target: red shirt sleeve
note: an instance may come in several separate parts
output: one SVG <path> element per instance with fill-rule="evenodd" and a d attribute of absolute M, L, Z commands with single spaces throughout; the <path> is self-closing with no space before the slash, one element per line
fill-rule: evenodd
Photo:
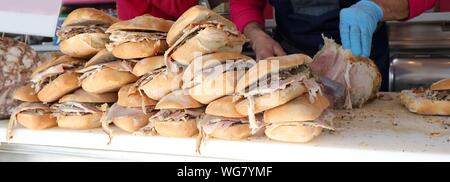
<path fill-rule="evenodd" d="M 150 14 L 153 16 L 171 20 L 175 20 L 184 12 L 191 7 L 198 4 L 198 0 L 116 0 L 118 15 L 120 19 L 125 20 L 131 19 L 138 16 L 145 14 Z"/>
<path fill-rule="evenodd" d="M 158 8 L 160 11 L 164 12 L 170 16 L 178 18 L 183 13 L 191 7 L 199 4 L 199 0 L 149 0 L 153 6 Z"/>
<path fill-rule="evenodd" d="M 264 8 L 266 4 L 267 0 L 230 0 L 230 13 L 232 21 L 236 24 L 238 29 L 242 32 L 244 28 L 247 24 L 251 22 L 255 22 L 263 26 L 265 25 L 264 16 L 263 17 Z"/>
<path fill-rule="evenodd" d="M 149 4 L 150 3 L 146 0 L 116 0 L 117 12 L 119 19 L 124 20 L 128 20 L 133 18 L 137 16 L 144 15 L 142 14 L 148 13 L 147 11 Z"/>
<path fill-rule="evenodd" d="M 427 10 L 431 9 L 437 2 L 437 0 L 409 0 L 409 15 L 408 19 L 414 18 L 415 17 L 421 14 Z"/>

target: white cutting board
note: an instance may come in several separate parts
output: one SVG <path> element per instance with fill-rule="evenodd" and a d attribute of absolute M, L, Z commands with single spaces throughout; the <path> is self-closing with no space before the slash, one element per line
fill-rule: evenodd
<path fill-rule="evenodd" d="M 0 0 L 0 32 L 10 33 L 42 36 L 53 37 L 56 29 L 58 17 L 59 16 L 62 0 Z"/>
<path fill-rule="evenodd" d="M 334 123 L 337 128 L 336 132 L 325 132 L 310 143 L 302 144 L 295 144 L 272 141 L 262 137 L 239 141 L 209 140 L 206 145 L 202 147 L 202 155 L 196 155 L 195 150 L 195 138 L 172 138 L 157 136 L 137 136 L 117 131 L 111 144 L 107 146 L 108 138 L 101 129 L 79 131 L 56 128 L 39 131 L 30 130 L 19 126 L 16 130 L 12 143 L 48 146 L 55 146 L 118 151 L 130 151 L 148 154 L 164 154 L 165 157 L 158 160 L 169 161 L 175 157 L 186 156 L 185 161 L 207 160 L 204 157 L 228 160 L 273 161 L 450 161 L 450 117 L 424 116 L 413 114 L 400 105 L 396 94 L 392 94 L 394 100 L 377 100 L 368 104 L 363 108 L 350 111 L 340 111 L 336 112 L 337 117 Z M 0 121 L 0 143 L 5 141 L 7 121 Z M 123 160 L 131 156 L 123 156 Z M 193 157 L 198 157 L 198 160 L 193 160 Z M 181 160 L 179 157 L 174 160 Z"/>

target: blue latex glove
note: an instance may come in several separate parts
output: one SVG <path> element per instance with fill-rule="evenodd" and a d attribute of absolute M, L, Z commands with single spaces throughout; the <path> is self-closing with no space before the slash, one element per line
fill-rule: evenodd
<path fill-rule="evenodd" d="M 383 11 L 381 7 L 375 3 L 369 0 L 362 0 L 348 8 L 342 9 L 340 13 L 340 33 L 341 39 L 344 49 L 351 49 L 353 55 L 358 56 L 362 56 L 366 57 L 370 56 L 371 47 L 373 34 L 377 27 L 378 22 L 382 21 L 383 15 Z"/>

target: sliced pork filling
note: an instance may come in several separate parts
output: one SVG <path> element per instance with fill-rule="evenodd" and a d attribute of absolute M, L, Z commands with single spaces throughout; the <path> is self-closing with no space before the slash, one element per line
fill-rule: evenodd
<path fill-rule="evenodd" d="M 165 72 L 167 70 L 166 67 L 162 67 L 147 73 L 140 78 L 135 82 L 134 87 L 136 90 L 136 87 L 141 94 L 142 95 L 141 91 L 141 87 L 142 87 L 151 81 L 158 75 Z M 133 89 L 132 91 L 134 91 Z"/>
<path fill-rule="evenodd" d="M 269 74 L 259 80 L 245 89 L 244 93 L 239 93 L 235 96 L 234 100 L 239 100 L 239 98 L 243 96 L 248 100 L 249 106 L 248 111 L 248 115 L 250 126 L 252 130 L 252 134 L 258 132 L 263 126 L 262 122 L 258 122 L 255 117 L 255 104 L 254 97 L 257 97 L 272 93 L 276 91 L 285 89 L 293 84 L 303 84 L 307 89 L 309 93 L 310 98 L 310 102 L 313 103 L 318 94 L 322 95 L 320 85 L 316 82 L 307 65 L 300 65 L 290 69 L 283 70 L 278 73 L 273 74 Z"/>
<path fill-rule="evenodd" d="M 94 65 L 81 69 L 80 69 L 75 72 L 83 74 L 79 77 L 80 82 L 81 81 L 90 76 L 96 73 L 106 67 L 109 68 L 119 71 L 127 72 L 131 72 L 132 70 L 133 65 L 134 67 L 135 62 L 131 60 L 116 60 L 118 61 L 113 61 L 111 62 Z"/>
<path fill-rule="evenodd" d="M 109 126 L 112 122 L 114 118 L 122 117 L 127 116 L 140 117 L 146 115 L 151 112 L 154 108 L 153 106 L 151 107 L 145 107 L 146 111 L 145 112 L 139 108 L 135 108 L 119 106 L 119 105 L 115 103 L 103 114 L 101 119 L 100 122 L 101 122 L 103 131 L 109 136 L 109 144 L 112 140 L 113 132 Z"/>
<path fill-rule="evenodd" d="M 427 89 L 419 88 L 417 89 L 412 89 L 412 92 L 416 94 L 420 97 L 423 97 L 427 99 L 439 101 L 450 101 L 450 90 L 447 90 L 435 91 Z"/>
<path fill-rule="evenodd" d="M 82 66 L 81 63 L 74 64 L 70 64 L 62 63 L 64 64 L 60 64 L 50 67 L 43 71 L 37 74 L 31 78 L 31 85 L 35 92 L 36 93 L 38 93 L 43 87 L 44 86 L 52 81 L 62 74 L 68 71 L 76 69 Z"/>
<path fill-rule="evenodd" d="M 275 92 L 275 91 L 284 89 L 290 86 L 291 84 L 299 82 L 303 83 L 308 90 L 310 94 L 310 96 L 315 97 L 317 93 L 321 93 L 320 86 L 317 84 L 307 65 L 301 65 L 294 68 L 284 70 L 279 73 L 269 74 L 264 77 L 260 79 L 255 83 L 246 88 L 245 93 L 241 94 L 245 97 L 254 96 L 260 96 L 271 93 Z"/>
<path fill-rule="evenodd" d="M 139 42 L 152 40 L 153 41 L 165 40 L 168 33 L 155 31 L 129 30 L 116 30 L 111 33 L 110 37 L 111 43 L 107 45 L 107 49 L 111 51 L 113 47 L 124 43 L 131 42 Z"/>
<path fill-rule="evenodd" d="M 201 130 L 207 135 L 211 134 L 212 133 L 216 130 L 222 128 L 227 128 L 231 127 L 235 125 L 243 124 L 247 124 L 248 120 L 245 118 L 229 118 L 217 116 L 214 116 L 205 114 L 200 117 L 198 125 L 199 130 Z"/>
<path fill-rule="evenodd" d="M 170 46 L 166 52 L 165 51 L 164 57 L 166 64 L 166 65 L 171 72 L 177 72 L 180 66 L 175 63 L 174 64 L 170 58 L 171 54 L 177 50 L 180 47 L 185 44 L 185 42 L 194 37 L 202 30 L 206 29 L 208 27 L 215 27 L 233 35 L 239 35 L 239 32 L 228 29 L 227 28 L 223 26 L 223 24 L 213 21 L 210 21 L 206 22 L 200 22 L 191 24 L 183 30 L 183 34 L 174 44 Z"/>
<path fill-rule="evenodd" d="M 44 114 L 50 114 L 51 112 L 49 105 L 40 103 L 33 103 L 25 102 L 27 103 L 22 103 L 22 104 L 15 108 L 11 115 L 8 125 L 7 132 L 6 140 L 9 141 L 13 136 L 14 135 L 13 132 L 14 127 L 17 125 L 17 115 L 20 113 L 27 113 L 43 115 Z"/>
<path fill-rule="evenodd" d="M 54 104 L 50 107 L 55 115 L 73 116 L 77 116 L 89 114 L 102 113 L 101 106 L 98 104 L 94 103 L 90 103 L 70 102 L 63 102 L 65 103 L 60 103 Z"/>
<path fill-rule="evenodd" d="M 237 60 L 235 61 L 231 61 L 225 62 L 222 64 L 216 65 L 211 67 L 207 67 L 200 70 L 195 73 L 196 76 L 191 80 L 185 80 L 182 87 L 184 89 L 188 89 L 193 87 L 206 81 L 217 78 L 217 76 L 219 76 L 224 73 L 230 71 L 238 71 L 238 73 L 243 73 L 250 68 L 255 64 L 253 61 L 243 60 Z"/>
<path fill-rule="evenodd" d="M 108 25 L 89 25 L 85 26 L 81 25 L 76 25 L 78 26 L 68 26 L 62 27 L 57 33 L 58 38 L 59 36 L 60 41 L 63 41 L 68 39 L 79 34 L 88 33 L 105 33 L 105 32 L 108 27 Z"/>
<path fill-rule="evenodd" d="M 151 123 L 152 121 L 155 122 L 155 121 L 162 122 L 170 122 L 187 121 L 190 119 L 195 119 L 199 117 L 202 113 L 200 110 L 194 109 L 163 109 L 158 112 L 149 119 Z"/>

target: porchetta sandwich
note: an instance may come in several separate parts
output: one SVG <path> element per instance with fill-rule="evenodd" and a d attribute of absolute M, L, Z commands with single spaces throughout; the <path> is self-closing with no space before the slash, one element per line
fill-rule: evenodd
<path fill-rule="evenodd" d="M 190 64 L 196 56 L 200 56 L 206 54 L 225 51 L 232 52 L 241 52 L 245 39 L 243 35 L 239 33 L 235 25 L 227 19 L 219 15 L 213 11 L 201 6 L 194 6 L 183 13 L 173 25 L 167 35 L 167 42 L 170 47 L 165 53 L 166 63 L 171 71 L 177 69 L 172 69 L 173 67 L 177 67 L 177 65 L 186 66 Z M 174 60 L 176 64 L 172 62 Z"/>
<path fill-rule="evenodd" d="M 86 63 L 84 68 L 78 70 L 76 71 L 82 75 L 79 78 L 82 88 L 88 92 L 100 94 L 119 90 L 123 86 L 130 83 L 135 82 L 138 78 L 131 73 L 133 65 L 136 63 L 131 60 L 123 60 L 115 58 L 111 53 L 105 49 L 99 52 Z"/>
<path fill-rule="evenodd" d="M 156 133 L 162 136 L 177 137 L 190 137 L 198 133 L 197 124 L 197 120 L 200 115 L 204 112 L 203 105 L 195 100 L 189 96 L 187 92 L 182 90 L 177 90 L 163 97 L 157 104 L 155 108 L 159 110 L 158 112 L 149 119 L 149 124 L 143 128 L 142 127 L 142 132 L 146 134 L 152 134 Z"/>
<path fill-rule="evenodd" d="M 7 132 L 7 140 L 10 140 L 13 136 L 13 130 L 15 126 L 19 123 L 26 128 L 36 130 L 40 130 L 49 128 L 53 127 L 57 125 L 56 121 L 56 117 L 53 116 L 50 108 L 48 104 L 41 103 L 30 84 L 21 87 L 16 90 L 13 97 L 15 100 L 24 101 L 19 106 L 15 108 L 10 117 Z"/>
<path fill-rule="evenodd" d="M 264 111 L 284 104 L 295 98 L 300 96 L 306 93 L 310 93 L 310 101 L 314 102 L 316 96 L 321 94 L 321 89 L 315 78 L 312 74 L 308 65 L 312 60 L 309 56 L 301 54 L 292 54 L 292 55 L 268 58 L 264 60 L 261 60 L 246 73 L 239 81 L 237 85 L 234 100 L 239 102 L 236 106 L 236 110 L 241 114 L 249 117 L 250 126 L 255 133 L 263 123 L 256 123 L 254 116 L 256 113 L 260 113 Z M 242 98 L 246 99 L 239 101 Z"/>
<path fill-rule="evenodd" d="M 72 129 L 76 129 L 80 130 L 85 129 L 90 129 L 97 128 L 101 126 L 100 120 L 103 114 L 106 109 L 108 103 L 114 103 L 117 99 L 117 93 L 94 94 L 87 92 L 82 89 L 77 89 L 74 93 L 66 95 L 59 100 L 59 103 L 52 104 L 51 108 L 54 114 L 57 118 L 57 123 L 60 128 Z"/>
<path fill-rule="evenodd" d="M 168 47 L 166 41 L 166 35 L 173 23 L 172 21 L 159 18 L 148 15 L 142 15 L 126 21 L 122 21 L 114 24 L 105 31 L 110 34 L 109 38 L 111 42 L 107 46 L 108 50 L 112 52 L 115 57 L 123 59 L 132 59 L 148 57 L 163 53 Z"/>
<path fill-rule="evenodd" d="M 402 104 L 410 111 L 416 113 L 426 115 L 435 115 L 450 116 L 450 77 L 439 81 L 431 85 L 430 89 L 416 88 L 409 90 L 403 90 L 400 95 L 400 99 Z"/>
<path fill-rule="evenodd" d="M 352 109 L 354 107 L 362 107 L 364 103 L 372 99 L 376 98 L 381 85 L 381 75 L 377 67 L 373 61 L 368 58 L 362 57 L 356 57 L 352 55 L 350 51 L 344 49 L 333 40 L 324 37 L 325 45 L 314 57 L 311 67 L 313 73 L 319 77 L 321 82 L 325 87 L 324 91 L 336 108 Z"/>
<path fill-rule="evenodd" d="M 209 54 L 196 58 L 186 69 L 183 74 L 183 84 L 182 88 L 188 90 L 189 94 L 196 100 L 203 104 L 207 104 L 223 96 L 234 93 L 237 82 L 245 73 L 249 68 L 256 64 L 250 57 L 234 52 L 220 52 Z"/>
<path fill-rule="evenodd" d="M 285 104 L 272 109 L 270 109 L 264 112 L 264 121 L 266 124 L 266 128 L 265 133 L 268 138 L 279 141 L 288 142 L 294 142 L 299 143 L 308 142 L 320 135 L 323 129 L 334 130 L 332 126 L 332 122 L 334 118 L 334 115 L 328 108 L 330 104 L 326 97 L 318 94 L 314 103 L 310 102 L 308 94 L 305 94 Z"/>
<path fill-rule="evenodd" d="M 251 132 L 248 120 L 246 116 L 241 114 L 237 112 L 235 107 L 236 103 L 233 103 L 233 96 L 226 96 L 209 103 L 205 110 L 205 114 L 200 117 L 198 124 L 198 128 L 200 132 L 199 137 L 200 137 L 198 142 L 201 142 L 209 137 L 227 140 L 239 140 L 244 139 L 250 136 Z M 200 143 L 198 143 L 197 150 L 200 146 Z"/>
<path fill-rule="evenodd" d="M 31 76 L 32 89 L 33 88 L 39 100 L 45 103 L 51 102 L 55 102 L 63 96 L 75 90 L 80 87 L 80 83 L 78 79 L 79 74 L 74 71 L 83 67 L 84 61 L 79 59 L 74 58 L 64 55 L 46 62 L 40 66 L 35 69 Z"/>
<path fill-rule="evenodd" d="M 120 20 L 114 17 L 112 17 L 101 11 L 93 8 L 80 8 L 71 12 L 66 18 L 57 34 L 60 40 L 60 49 L 63 53 L 72 57 L 83 58 L 88 58 L 94 55 L 99 51 L 105 48 L 105 46 L 108 42 L 108 36 L 105 32 L 110 25 Z"/>
<path fill-rule="evenodd" d="M 103 129 L 109 136 L 111 140 L 112 138 L 113 132 L 109 126 L 112 123 L 119 128 L 125 131 L 130 133 L 134 132 L 147 125 L 149 121 L 148 118 L 154 114 L 153 109 L 157 102 L 147 97 L 132 89 L 134 85 L 132 83 L 121 88 L 118 93 L 118 99 L 116 103 L 109 108 L 107 110 L 101 120 Z"/>
<path fill-rule="evenodd" d="M 168 71 L 165 65 L 163 56 L 156 56 L 143 59 L 136 64 L 133 69 L 133 74 L 141 78 L 135 82 L 134 89 L 138 90 L 141 94 L 146 96 L 154 100 L 159 100 L 166 95 L 173 91 L 177 90 L 181 88 L 182 80 L 182 72 L 177 73 Z"/>

